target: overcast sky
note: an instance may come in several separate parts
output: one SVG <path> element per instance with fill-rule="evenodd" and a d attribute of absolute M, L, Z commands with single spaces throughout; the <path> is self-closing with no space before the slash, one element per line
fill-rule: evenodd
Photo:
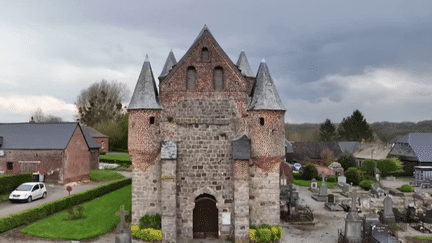
<path fill-rule="evenodd" d="M 328 1 L 240 1 L 139 1 L 135 0 L 125 1 L 30 1 L 2 0 L 0 4 L 0 122 L 27 122 L 32 112 L 40 108 L 46 113 L 61 117 L 67 121 L 73 121 L 76 110 L 74 103 L 81 90 L 103 79 L 126 83 L 132 94 L 146 54 L 148 54 L 155 78 L 159 75 L 171 48 L 177 60 L 181 59 L 205 24 L 234 63 L 243 48 L 253 70 L 256 74 L 261 59 L 265 58 L 282 100 L 287 110 L 285 121 L 291 123 L 322 123 L 327 117 L 337 124 L 358 108 L 369 122 L 384 121 L 419 121 L 432 119 L 432 1 Z"/>

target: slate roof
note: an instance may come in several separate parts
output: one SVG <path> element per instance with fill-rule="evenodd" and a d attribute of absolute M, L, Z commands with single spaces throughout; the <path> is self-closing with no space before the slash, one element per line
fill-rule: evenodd
<path fill-rule="evenodd" d="M 274 84 L 267 65 L 264 59 L 260 64 L 256 78 L 255 84 L 252 90 L 252 98 L 248 108 L 248 110 L 286 110 L 281 100 Z"/>
<path fill-rule="evenodd" d="M 128 109 L 163 109 L 159 103 L 158 98 L 158 92 L 156 87 L 156 83 L 153 75 L 150 63 L 148 59 L 148 55 L 147 54 L 140 74 L 130 103 Z"/>
<path fill-rule="evenodd" d="M 292 144 L 292 148 L 294 153 L 294 158 L 297 160 L 301 160 L 306 158 L 315 159 L 319 159 L 321 158 L 321 154 L 324 148 L 326 148 L 330 150 L 337 159 L 342 153 L 338 143 L 336 142 L 295 142 Z"/>
<path fill-rule="evenodd" d="M 339 146 L 340 146 L 342 152 L 343 152 L 347 151 L 351 153 L 355 153 L 359 148 L 359 142 L 356 142 L 351 141 L 347 142 L 339 142 Z"/>
<path fill-rule="evenodd" d="M 387 144 L 381 143 L 362 143 L 364 144 L 359 144 L 359 148 L 354 154 L 355 158 L 365 159 L 369 159 L 373 158 L 375 160 L 383 159 L 387 158 L 388 155 L 391 149 L 391 146 Z"/>
<path fill-rule="evenodd" d="M 244 51 L 242 50 L 239 57 L 237 62 L 236 64 L 241 71 L 241 73 L 245 76 L 252 77 L 256 76 L 255 75 L 252 71 L 246 56 Z"/>
<path fill-rule="evenodd" d="M 84 132 L 88 133 L 91 137 L 96 138 L 108 138 L 109 136 L 103 134 L 91 127 L 87 126 L 81 126 L 81 127 L 83 131 Z"/>
<path fill-rule="evenodd" d="M 0 134 L 3 138 L 3 145 L 1 149 L 20 149 L 27 150 L 31 149 L 38 150 L 38 149 L 45 150 L 49 149 L 58 150 L 62 150 L 66 148 L 74 132 L 79 125 L 77 122 L 67 122 L 63 123 L 0 123 Z M 92 137 L 84 133 L 85 138 L 89 148 L 99 148 L 99 147 Z"/>
<path fill-rule="evenodd" d="M 288 153 L 293 153 L 294 152 L 292 146 L 292 144 L 287 140 L 285 140 L 285 145 L 287 154 Z"/>
<path fill-rule="evenodd" d="M 159 77 L 159 79 L 160 79 L 168 75 L 169 72 L 172 68 L 177 62 L 174 55 L 172 50 L 171 50 L 168 56 L 162 71 Z"/>
<path fill-rule="evenodd" d="M 233 159 L 243 159 L 247 160 L 250 159 L 251 149 L 251 143 L 249 138 L 245 135 L 243 135 L 243 136 L 233 141 Z"/>
<path fill-rule="evenodd" d="M 416 161 L 423 162 L 432 162 L 432 133 L 411 133 L 404 136 L 397 140 L 390 154 L 393 155 L 401 155 L 409 157 L 417 157 Z"/>

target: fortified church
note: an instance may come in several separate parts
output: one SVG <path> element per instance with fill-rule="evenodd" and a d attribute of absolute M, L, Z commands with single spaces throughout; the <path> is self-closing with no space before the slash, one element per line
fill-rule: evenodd
<path fill-rule="evenodd" d="M 280 224 L 279 171 L 285 155 L 284 143 L 285 139 L 284 118 L 285 110 L 272 79 L 265 61 L 261 62 L 256 77 L 252 72 L 244 52 L 242 51 L 236 64 L 233 63 L 217 42 L 207 27 L 205 26 L 184 56 L 177 63 L 172 51 L 170 52 L 162 72 L 159 77 L 159 94 L 148 57 L 146 57 L 129 106 L 129 153 L 134 167 L 132 188 L 132 220 L 135 225 L 144 214 L 161 214 L 163 238 L 165 242 L 176 242 L 181 239 L 213 237 L 235 237 L 236 241 L 248 239 L 250 224 Z"/>

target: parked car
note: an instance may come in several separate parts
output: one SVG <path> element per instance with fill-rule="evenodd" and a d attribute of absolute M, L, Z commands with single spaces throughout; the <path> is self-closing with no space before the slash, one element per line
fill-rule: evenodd
<path fill-rule="evenodd" d="M 301 171 L 302 167 L 303 166 L 299 163 L 294 163 L 293 168 L 294 170 L 292 171 L 299 171 L 297 172 Z"/>
<path fill-rule="evenodd" d="M 30 202 L 34 199 L 41 198 L 46 198 L 47 196 L 47 192 L 45 184 L 41 182 L 28 182 L 22 184 L 18 187 L 10 194 L 9 199 L 11 202 L 20 201 L 25 201 Z"/>

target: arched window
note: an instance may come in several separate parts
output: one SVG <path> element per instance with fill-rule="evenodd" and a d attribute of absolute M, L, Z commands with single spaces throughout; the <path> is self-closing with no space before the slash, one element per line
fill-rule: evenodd
<path fill-rule="evenodd" d="M 216 67 L 214 71 L 214 87 L 215 91 L 222 91 L 224 87 L 223 82 L 223 71 L 222 67 Z"/>
<path fill-rule="evenodd" d="M 201 59 L 202 57 L 202 62 L 208 62 L 209 60 L 209 52 L 208 48 L 204 47 L 203 49 L 202 47 L 202 51 L 201 55 L 202 53 Z"/>
<path fill-rule="evenodd" d="M 193 91 L 195 90 L 196 82 L 196 69 L 192 66 L 188 68 L 187 73 L 187 90 L 189 91 Z"/>

